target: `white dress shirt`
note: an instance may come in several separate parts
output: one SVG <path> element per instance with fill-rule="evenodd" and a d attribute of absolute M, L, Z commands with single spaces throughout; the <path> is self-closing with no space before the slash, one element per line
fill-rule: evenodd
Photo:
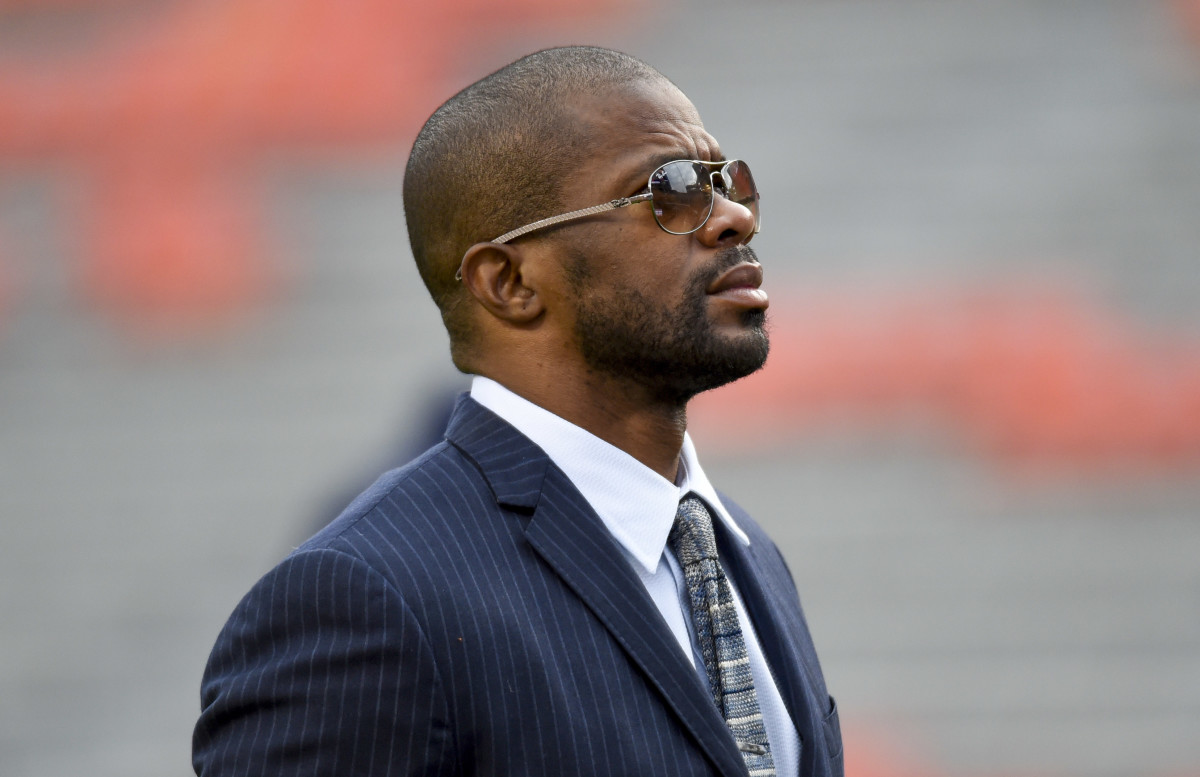
<path fill-rule="evenodd" d="M 690 619 L 686 588 L 680 567 L 666 543 L 681 499 L 690 491 L 700 496 L 741 543 L 749 545 L 749 539 L 728 514 L 701 468 L 689 436 L 685 433 L 681 454 L 678 484 L 672 483 L 621 450 L 487 378 L 475 376 L 470 389 L 472 398 L 507 421 L 541 448 L 575 485 L 619 544 L 693 667 L 703 667 Z M 777 688 L 734 581 L 730 580 L 758 697 L 778 775 L 798 775 L 799 738 Z M 701 668 L 697 674 L 707 683 L 706 674 Z"/>

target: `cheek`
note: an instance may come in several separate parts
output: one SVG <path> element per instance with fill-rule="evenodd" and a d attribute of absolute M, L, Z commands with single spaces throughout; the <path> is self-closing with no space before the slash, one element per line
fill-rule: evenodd
<path fill-rule="evenodd" d="M 622 249 L 624 271 L 629 278 L 635 278 L 651 292 L 674 293 L 678 294 L 693 271 L 689 249 L 691 242 L 688 237 L 670 235 L 653 226 L 650 230 L 641 230 L 637 239 L 624 242 Z"/>
<path fill-rule="evenodd" d="M 671 235 L 664 232 L 650 218 L 648 223 L 598 224 L 579 235 L 581 239 L 573 248 L 587 269 L 586 289 L 600 296 L 632 292 L 670 307 L 678 303 L 686 293 L 698 269 L 695 258 L 691 254 L 692 241 L 689 237 Z"/>
<path fill-rule="evenodd" d="M 689 285 L 687 277 L 680 272 L 676 257 L 649 257 L 645 262 L 635 266 L 626 266 L 622 277 L 614 281 L 612 288 L 634 293 L 639 297 L 663 309 L 672 309 L 679 305 L 687 294 Z"/>

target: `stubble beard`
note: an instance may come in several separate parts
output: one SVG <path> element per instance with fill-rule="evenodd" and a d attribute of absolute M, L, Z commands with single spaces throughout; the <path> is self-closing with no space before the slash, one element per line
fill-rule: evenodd
<path fill-rule="evenodd" d="M 583 359 L 589 368 L 600 374 L 633 382 L 646 390 L 653 401 L 681 407 L 698 394 L 749 375 L 764 366 L 769 348 L 765 311 L 751 309 L 740 313 L 740 329 L 736 335 L 721 334 L 708 316 L 708 287 L 724 270 L 755 257 L 751 249 L 742 247 L 721 252 L 711 267 L 696 272 L 689 280 L 684 293 L 676 306 L 664 309 L 636 288 L 623 288 L 601 299 L 588 291 L 586 260 L 573 262 L 572 281 L 579 299 L 575 331 Z"/>

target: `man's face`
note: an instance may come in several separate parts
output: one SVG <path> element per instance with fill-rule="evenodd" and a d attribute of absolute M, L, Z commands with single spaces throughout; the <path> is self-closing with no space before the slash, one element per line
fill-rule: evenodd
<path fill-rule="evenodd" d="M 750 211 L 717 195 L 710 221 L 692 235 L 671 235 L 657 227 L 650 204 L 637 204 L 559 234 L 565 254 L 564 269 L 575 310 L 574 331 L 580 354 L 587 366 L 601 375 L 629 380 L 647 389 L 655 400 L 678 404 L 699 393 L 748 375 L 763 366 L 769 349 L 765 325 L 766 294 L 758 289 L 762 274 L 753 250 L 746 245 L 754 226 Z M 665 83 L 642 83 L 581 109 L 581 119 L 595 126 L 596 153 L 575 178 L 587 192 L 567 191 L 567 208 L 582 207 L 641 192 L 655 167 L 672 159 L 721 160 L 718 143 L 704 130 L 693 106 L 675 87 Z"/>

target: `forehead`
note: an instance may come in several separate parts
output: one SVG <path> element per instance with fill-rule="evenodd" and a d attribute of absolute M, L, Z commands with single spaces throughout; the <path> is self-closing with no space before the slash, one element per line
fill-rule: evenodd
<path fill-rule="evenodd" d="M 678 88 L 666 81 L 654 81 L 627 84 L 614 91 L 594 96 L 577 106 L 577 117 L 587 126 L 593 152 L 581 161 L 584 166 L 597 165 L 609 168 L 616 174 L 636 172 L 648 175 L 651 168 L 666 161 L 680 158 L 714 160 L 721 159 L 719 144 L 705 129 L 697 110 Z"/>

